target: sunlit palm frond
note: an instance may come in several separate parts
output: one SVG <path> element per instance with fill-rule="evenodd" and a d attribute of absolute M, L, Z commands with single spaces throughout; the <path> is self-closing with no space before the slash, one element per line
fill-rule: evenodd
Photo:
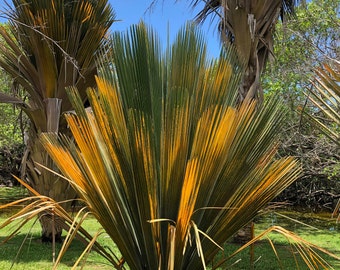
<path fill-rule="evenodd" d="M 95 86 L 95 76 L 97 72 L 96 60 L 100 51 L 104 51 L 108 31 L 114 20 L 115 15 L 107 0 L 85 0 L 81 1 L 59 0 L 14 0 L 7 13 L 9 27 L 0 27 L 0 37 L 4 40 L 0 44 L 0 65 L 11 77 L 14 85 L 21 86 L 25 94 L 25 100 L 19 103 L 17 98 L 11 99 L 4 95 L 0 95 L 0 101 L 11 102 L 15 103 L 22 108 L 30 120 L 27 145 L 22 164 L 22 177 L 41 194 L 51 197 L 57 201 L 68 201 L 76 196 L 75 192 L 71 189 L 68 182 L 58 179 L 52 174 L 46 170 L 40 171 L 36 163 L 42 164 L 52 169 L 56 169 L 48 155 L 41 145 L 38 138 L 41 132 L 67 132 L 66 123 L 61 115 L 66 111 L 71 111 L 72 107 L 66 93 L 65 88 L 71 86 L 77 87 L 83 103 L 87 102 L 86 89 Z M 46 224 L 42 222 L 43 228 L 43 235 L 48 234 L 44 228 Z M 69 203 L 64 206 L 69 207 Z M 61 231 L 57 233 L 61 235 Z"/>
<path fill-rule="evenodd" d="M 52 215 L 53 221 L 55 227 L 59 226 L 69 232 L 68 236 L 72 239 L 76 237 L 86 245 L 92 241 L 91 247 L 105 258 L 114 265 L 118 265 L 118 258 L 97 242 L 95 240 L 82 226 L 83 217 L 79 219 L 72 217 L 62 206 L 62 204 L 67 202 L 57 202 L 46 196 L 41 195 L 20 179 L 16 177 L 16 180 L 29 190 L 34 195 L 13 202 L 2 205 L 0 205 L 0 210 L 16 206 L 21 206 L 21 209 L 0 224 L 0 230 L 11 225 L 13 229 L 6 238 L 4 238 L 0 244 L 1 245 L 17 235 L 17 234 L 28 222 L 44 215 Z M 57 264 L 60 261 L 62 253 L 60 253 L 57 259 Z M 69 242 L 65 241 L 65 246 L 69 245 Z M 82 210 L 77 213 L 81 216 Z M 89 211 L 85 211 L 85 217 Z"/>
<path fill-rule="evenodd" d="M 334 62 L 334 68 L 330 67 L 331 66 L 325 64 L 323 69 L 316 70 L 316 75 L 313 89 L 308 93 L 308 98 L 312 103 L 319 111 L 315 113 L 308 113 L 307 111 L 303 111 L 309 120 L 316 124 L 316 126 L 320 128 L 323 133 L 332 140 L 338 145 L 340 145 L 340 98 L 340 65 Z"/>
<path fill-rule="evenodd" d="M 257 99 L 263 101 L 263 94 L 260 83 L 260 77 L 268 59 L 273 53 L 273 35 L 275 26 L 280 16 L 294 13 L 294 7 L 301 1 L 281 0 L 269 0 L 257 1 L 247 0 L 243 1 L 227 0 L 210 0 L 206 1 L 194 0 L 190 2 L 193 7 L 200 5 L 203 1 L 204 6 L 200 12 L 196 15 L 196 22 L 201 23 L 210 18 L 212 23 L 216 18 L 217 23 L 216 30 L 218 29 L 223 44 L 231 44 L 236 47 L 238 56 L 246 62 L 246 70 L 239 89 L 240 99 L 242 100 L 247 97 Z"/>
<path fill-rule="evenodd" d="M 340 261 L 340 258 L 336 256 L 328 251 L 313 244 L 303 239 L 297 235 L 290 231 L 279 226 L 272 226 L 262 232 L 253 239 L 241 247 L 232 254 L 214 265 L 213 269 L 220 269 L 218 268 L 226 263 L 229 260 L 237 254 L 256 242 L 264 238 L 267 238 L 278 260 L 280 260 L 279 256 L 276 250 L 275 245 L 270 238 L 270 233 L 278 233 L 286 239 L 290 246 L 294 255 L 296 261 L 296 256 L 300 256 L 305 263 L 309 269 L 319 269 L 320 267 L 323 269 L 334 269 L 331 265 L 320 256 L 320 252 L 326 254 Z"/>
<path fill-rule="evenodd" d="M 303 111 L 303 113 L 311 123 L 312 123 L 318 128 L 330 139 L 340 146 L 340 74 L 340 64 L 334 61 L 333 66 L 334 67 L 324 64 L 323 68 L 320 68 L 315 71 L 315 80 L 313 83 L 313 88 L 306 95 L 311 102 L 313 107 L 311 112 Z M 340 200 L 339 200 L 333 212 L 332 216 L 337 217 L 337 221 L 340 221 Z"/>
<path fill-rule="evenodd" d="M 10 28 L 9 32 L 2 26 L 0 33 L 5 42 L 1 46 L 1 54 L 0 63 L 3 68 L 24 87 L 32 97 L 31 103 L 36 102 L 37 108 L 42 107 L 43 100 L 47 98 L 56 98 L 65 99 L 62 107 L 66 110 L 71 110 L 64 90 L 66 86 L 76 85 L 81 91 L 81 95 L 85 98 L 85 88 L 94 85 L 94 77 L 96 73 L 95 54 L 103 44 L 105 35 L 113 21 L 114 15 L 112 8 L 108 5 L 106 0 L 101 0 L 94 3 L 90 1 L 45 1 L 30 1 L 14 0 L 12 10 L 8 13 Z"/>
<path fill-rule="evenodd" d="M 131 269 L 199 269 L 203 267 L 202 255 L 205 263 L 211 261 L 221 245 L 239 229 L 250 221 L 262 207 L 297 178 L 301 169 L 293 158 L 275 160 L 278 134 L 284 114 L 277 102 L 271 101 L 259 110 L 254 102 L 248 101 L 236 106 L 237 88 L 242 72 L 242 66 L 237 62 L 233 49 L 225 50 L 217 61 L 209 61 L 206 56 L 204 39 L 194 27 L 188 26 L 181 31 L 171 47 L 163 53 L 155 34 L 144 25 L 132 26 L 128 34 L 115 34 L 111 40 L 112 58 L 104 63 L 97 81 L 98 90 L 88 90 L 91 110 L 83 109 L 81 97 L 75 88 L 69 89 L 69 95 L 77 114 L 67 114 L 66 118 L 74 137 L 74 142 L 61 135 L 43 134 L 41 141 L 63 173 L 71 182 L 117 246 Z"/>

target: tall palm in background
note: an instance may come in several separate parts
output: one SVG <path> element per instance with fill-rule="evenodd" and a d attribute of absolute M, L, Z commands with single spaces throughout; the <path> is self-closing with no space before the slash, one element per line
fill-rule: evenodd
<path fill-rule="evenodd" d="M 91 89 L 88 93 L 92 110 L 84 110 L 82 98 L 74 87 L 70 89 L 69 94 L 76 112 L 65 115 L 74 137 L 74 142 L 64 135 L 43 134 L 41 138 L 43 144 L 64 175 L 69 180 L 117 246 L 123 257 L 120 261 L 120 268 L 125 261 L 131 269 L 201 269 L 212 259 L 226 240 L 251 220 L 262 207 L 297 178 L 300 173 L 300 167 L 292 157 L 275 160 L 279 131 L 284 114 L 276 102 L 268 102 L 260 109 L 256 109 L 256 102 L 249 100 L 237 105 L 238 87 L 243 70 L 237 61 L 233 50 L 225 50 L 217 61 L 210 61 L 206 56 L 206 47 L 201 35 L 191 25 L 181 31 L 173 45 L 163 52 L 154 33 L 142 24 L 133 27 L 127 35 L 116 33 L 111 40 L 112 55 L 107 64 L 103 62 L 100 75 L 97 79 L 97 89 Z"/>
<path fill-rule="evenodd" d="M 273 35 L 275 26 L 281 14 L 282 19 L 285 14 L 292 14 L 296 5 L 300 1 L 294 0 L 262 0 L 258 1 L 250 0 L 207 0 L 203 8 L 196 17 L 197 22 L 202 22 L 209 18 L 217 18 L 218 22 L 218 29 L 221 36 L 221 40 L 223 44 L 232 44 L 236 47 L 239 57 L 246 62 L 246 68 L 239 91 L 240 101 L 247 97 L 257 99 L 263 101 L 263 93 L 260 82 L 260 77 L 268 58 L 273 52 Z M 201 0 L 191 0 L 192 5 L 196 6 L 202 2 Z"/>
<path fill-rule="evenodd" d="M 13 8 L 8 11 L 9 31 L 1 26 L 0 33 L 5 42 L 0 45 L 0 66 L 13 78 L 13 85 L 20 85 L 27 94 L 25 101 L 18 97 L 0 93 L 0 102 L 14 103 L 21 107 L 30 119 L 27 146 L 23 163 L 25 181 L 41 194 L 52 198 L 59 202 L 75 198 L 75 193 L 67 182 L 40 168 L 37 164 L 38 163 L 54 169 L 53 163 L 38 140 L 39 135 L 43 132 L 56 132 L 61 131 L 67 134 L 66 123 L 61 116 L 65 111 L 72 110 L 72 106 L 66 95 L 65 86 L 77 86 L 83 103 L 86 99 L 86 88 L 94 86 L 97 70 L 95 61 L 97 52 L 105 45 L 105 37 L 114 19 L 113 9 L 108 5 L 107 0 L 86 0 L 82 1 L 66 0 L 13 0 Z M 43 229 L 42 238 L 49 241 L 53 234 L 48 215 L 40 217 Z M 56 230 L 56 236 L 60 238 L 61 228 Z"/>
<path fill-rule="evenodd" d="M 203 9 L 196 15 L 196 22 L 201 23 L 209 18 L 212 20 L 216 19 L 218 23 L 218 32 L 219 30 L 222 45 L 234 46 L 240 59 L 245 62 L 246 67 L 239 89 L 239 102 L 247 98 L 254 99 L 263 102 L 263 91 L 261 85 L 261 75 L 270 56 L 273 56 L 273 37 L 275 26 L 278 21 L 279 17 L 284 18 L 286 14 L 293 14 L 294 8 L 299 1 L 291 0 L 262 0 L 258 1 L 248 0 L 205 0 Z M 240 242 L 244 238 L 249 240 L 251 237 L 251 226 L 249 225 L 236 236 L 235 240 Z M 200 0 L 191 0 L 190 2 L 194 8 L 203 2 Z"/>

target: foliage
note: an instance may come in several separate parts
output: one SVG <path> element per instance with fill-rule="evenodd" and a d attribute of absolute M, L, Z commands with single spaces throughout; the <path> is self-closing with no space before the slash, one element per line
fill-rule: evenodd
<path fill-rule="evenodd" d="M 203 22 L 208 18 L 217 19 L 218 29 L 221 35 L 221 41 L 225 44 L 232 44 L 237 50 L 238 56 L 246 62 L 246 69 L 239 89 L 240 99 L 249 98 L 256 98 L 263 102 L 263 92 L 260 81 L 262 73 L 268 60 L 273 54 L 273 32 L 280 16 L 286 20 L 287 16 L 285 15 L 294 13 L 295 5 L 301 1 L 279 0 L 251 1 L 252 0 L 239 1 L 231 0 L 221 1 L 211 0 L 207 1 L 191 0 L 192 5 L 196 6 L 204 1 L 204 7 L 195 19 L 199 22 Z"/>
<path fill-rule="evenodd" d="M 19 234 L 6 245 L 2 245 L 0 251 L 0 269 L 9 269 L 13 263 L 12 270 L 24 269 L 28 270 L 43 269 L 47 270 L 52 268 L 53 255 L 50 245 L 40 245 L 39 234 L 40 230 L 39 225 L 32 220 L 21 229 Z M 315 228 L 315 223 L 326 224 L 326 228 L 317 230 L 313 228 L 305 226 L 281 217 L 278 213 L 266 213 L 255 220 L 256 224 L 255 229 L 256 233 L 260 233 L 274 224 L 286 227 L 294 228 L 294 232 L 298 232 L 305 239 L 311 240 L 315 244 L 333 251 L 340 255 L 337 250 L 340 240 L 336 237 L 338 232 L 329 230 L 334 223 L 327 225 L 327 221 L 315 217 L 312 223 Z M 276 250 L 280 259 L 278 260 L 269 243 L 266 239 L 255 244 L 255 269 L 270 270 L 274 268 L 279 268 L 281 263 L 283 269 L 296 269 L 294 258 L 291 253 L 287 239 L 277 234 L 272 234 L 268 236 L 275 244 Z M 80 241 L 74 241 L 61 261 L 57 269 L 60 270 L 68 270 L 81 254 L 84 247 Z M 112 267 L 95 252 L 91 252 L 86 259 L 86 264 L 83 260 L 82 265 L 84 270 L 103 269 L 112 269 Z M 223 269 L 239 270 L 249 269 L 249 250 L 245 249 L 228 262 L 228 267 L 223 267 Z M 224 246 L 224 251 L 219 252 L 214 261 L 208 268 L 212 267 L 224 258 L 238 249 L 239 245 L 234 244 L 227 242 Z M 92 234 L 94 234 L 101 228 L 96 219 L 90 216 L 84 222 L 84 227 Z M 102 235 L 99 240 L 103 246 L 114 246 L 106 235 Z M 336 270 L 340 266 L 340 262 L 330 257 L 329 261 Z M 5 229 L 0 230 L 0 242 L 10 232 Z M 0 214 L 0 225 L 6 218 L 6 214 Z M 56 255 L 61 250 L 61 244 L 56 244 Z M 298 219 L 302 213 L 296 213 Z M 308 269 L 301 265 L 299 269 Z M 292 213 L 283 213 L 287 215 Z"/>
<path fill-rule="evenodd" d="M 22 110 L 13 104 L 0 103 L 0 147 L 6 146 L 9 147 L 13 146 L 15 149 L 15 145 L 23 143 L 23 132 L 27 125 L 27 120 L 22 112 Z M 0 88 L 2 93 L 11 94 L 15 96 L 21 96 L 24 94 L 19 89 L 15 89 L 11 87 L 11 80 L 9 75 L 0 67 Z M 10 27 L 6 24 L 0 24 L 0 26 L 5 28 L 7 31 Z M 4 39 L 0 37 L 0 43 L 4 43 Z"/>
<path fill-rule="evenodd" d="M 28 4 L 19 0 L 13 2 L 15 8 L 8 14 L 9 18 L 10 30 L 0 27 L 0 34 L 4 42 L 0 44 L 1 52 L 0 65 L 11 77 L 15 83 L 21 85 L 28 94 L 28 98 L 26 102 L 18 97 L 9 96 L 2 93 L 0 97 L 2 102 L 20 105 L 31 120 L 32 128 L 37 132 L 50 130 L 55 124 L 50 123 L 60 116 L 50 115 L 58 109 L 49 108 L 48 100 L 52 99 L 50 106 L 56 105 L 54 99 L 62 100 L 61 112 L 72 109 L 65 93 L 65 86 L 75 85 L 82 90 L 80 95 L 85 99 L 85 88 L 94 85 L 94 76 L 97 71 L 95 60 L 95 53 L 103 46 L 104 38 L 113 20 L 113 12 L 105 0 L 97 1 L 95 8 L 92 2 L 66 1 L 32 1 Z"/>
<path fill-rule="evenodd" d="M 66 123 L 61 116 L 65 111 L 71 111 L 72 107 L 65 92 L 65 86 L 77 86 L 83 102 L 86 101 L 86 88 L 96 85 L 94 77 L 97 73 L 96 55 L 105 45 L 105 39 L 109 28 L 114 20 L 114 13 L 107 0 L 92 1 L 50 0 L 14 0 L 12 9 L 8 12 L 9 24 L 9 30 L 4 27 L 0 27 L 0 35 L 4 41 L 0 46 L 0 66 L 10 75 L 14 87 L 20 85 L 25 91 L 26 99 L 6 93 L 0 92 L 0 101 L 17 105 L 25 112 L 30 121 L 28 132 L 27 147 L 23 159 L 25 174 L 21 177 L 41 194 L 52 197 L 58 201 L 74 199 L 76 195 L 67 182 L 46 171 L 41 171 L 35 164 L 39 163 L 52 168 L 53 163 L 41 145 L 38 138 L 41 132 L 55 132 L 60 131 L 67 133 Z M 53 233 L 60 236 L 61 232 L 52 232 L 49 224 L 48 215 L 43 215 L 40 220 L 43 226 L 43 238 L 50 242 Z"/>
<path fill-rule="evenodd" d="M 262 79 L 263 87 L 267 96 L 281 94 L 284 98 L 284 100 L 291 111 L 296 112 L 297 108 L 304 103 L 305 97 L 303 94 L 304 90 L 310 87 L 310 81 L 313 75 L 312 70 L 320 65 L 320 63 L 329 63 L 330 59 L 339 59 L 338 37 L 340 36 L 340 27 L 339 6 L 337 0 L 312 0 L 305 6 L 296 8 L 296 16 L 283 23 L 277 23 L 274 39 L 275 44 L 274 49 L 275 61 L 270 62 Z M 291 120 L 296 121 L 296 117 Z"/>
<path fill-rule="evenodd" d="M 22 131 L 25 125 L 25 120 L 21 117 L 22 115 L 21 110 L 14 105 L 8 104 L 0 104 L 0 147 L 13 145 L 23 143 L 23 138 Z M 0 90 L 6 93 L 10 93 L 11 88 L 10 85 L 10 80 L 8 75 L 0 68 Z"/>
<path fill-rule="evenodd" d="M 63 110 L 69 110 L 70 106 L 64 90 L 65 86 L 75 85 L 82 89 L 94 84 L 94 77 L 96 70 L 94 59 L 96 51 L 103 45 L 104 38 L 113 20 L 113 11 L 104 0 L 96 1 L 96 6 L 90 1 L 82 2 L 76 1 L 32 1 L 28 4 L 21 0 L 14 0 L 14 9 L 9 14 L 10 33 L 5 28 L 1 28 L 1 35 L 5 42 L 1 47 L 2 51 L 1 66 L 11 75 L 14 80 L 24 87 L 30 96 L 29 101 L 26 105 L 26 112 L 39 108 L 45 99 L 56 97 L 63 100 Z M 33 115 L 29 114 L 31 121 L 35 123 Z M 15 61 L 20 55 L 20 61 Z"/>
<path fill-rule="evenodd" d="M 333 62 L 334 69 L 326 64 L 323 69 L 316 70 L 315 82 L 312 83 L 314 87 L 310 89 L 310 94 L 309 99 L 314 107 L 315 106 L 318 110 L 315 110 L 311 113 L 306 112 L 307 117 L 318 127 L 321 129 L 324 134 L 332 140 L 340 147 L 340 62 Z"/>
<path fill-rule="evenodd" d="M 275 61 L 271 62 L 262 78 L 262 83 L 266 97 L 279 95 L 283 97 L 283 105 L 287 107 L 288 117 L 281 138 L 282 146 L 278 152 L 282 155 L 293 155 L 300 159 L 304 169 L 302 177 L 287 189 L 279 199 L 286 200 L 295 206 L 307 208 L 313 211 L 328 210 L 335 206 L 340 191 L 339 182 L 340 178 L 339 169 L 339 152 L 336 144 L 326 139 L 324 135 L 311 123 L 302 118 L 300 111 L 302 110 L 308 114 L 315 114 L 320 110 L 307 101 L 305 92 L 316 90 L 313 70 L 318 69 L 324 64 L 333 66 L 335 59 L 339 59 L 339 43 L 340 30 L 339 3 L 335 0 L 314 0 L 308 2 L 305 6 L 296 8 L 296 16 L 285 22 L 277 24 L 274 42 Z M 334 131 L 334 124 L 325 120 L 326 125 Z"/>
<path fill-rule="evenodd" d="M 336 146 L 333 151 L 334 152 L 334 156 L 337 155 L 336 164 L 331 172 L 331 176 L 340 175 L 340 159 L 338 153 L 340 153 L 340 134 L 339 136 L 340 128 L 340 62 L 334 62 L 334 69 L 327 65 L 324 66 L 324 69 L 318 69 L 316 72 L 317 77 L 315 79 L 314 88 L 310 90 L 311 97 L 309 98 L 315 107 L 321 111 L 319 111 L 312 114 L 305 113 L 310 121 L 317 125 L 326 136 L 335 142 Z M 334 206 L 333 216 L 338 216 L 338 222 L 340 219 L 340 197 L 335 208 Z M 326 122 L 332 123 L 330 125 Z"/>
<path fill-rule="evenodd" d="M 22 144 L 13 144 L 9 146 L 10 147 L 4 146 L 0 147 L 0 167 L 1 171 L 0 176 L 0 185 L 8 185 L 12 186 L 13 184 L 12 175 L 20 175 L 21 163 L 23 152 L 23 148 L 24 148 Z"/>
<path fill-rule="evenodd" d="M 22 112 L 22 110 L 13 104 L 4 104 L 0 103 L 0 184 L 12 185 L 12 179 L 11 174 L 19 176 L 20 174 L 20 165 L 23 154 L 23 132 L 27 124 L 27 120 Z M 0 67 L 0 88 L 2 92 L 10 94 L 12 90 L 10 83 L 10 77 Z M 23 93 L 17 92 L 13 95 L 19 96 Z M 8 25 L 1 25 L 4 27 L 8 29 Z M 0 38 L 0 44 L 4 40 Z"/>
<path fill-rule="evenodd" d="M 132 27 L 128 35 L 115 34 L 111 40 L 112 59 L 107 66 L 104 62 L 97 83 L 98 90 L 92 89 L 87 93 L 93 110 L 84 110 L 79 96 L 74 88 L 70 89 L 70 99 L 74 104 L 76 114 L 67 114 L 66 118 L 75 139 L 75 143 L 63 135 L 45 134 L 40 139 L 64 175 L 71 182 L 108 234 L 117 245 L 123 257 L 131 269 L 200 269 L 215 256 L 221 245 L 243 226 L 249 222 L 263 206 L 297 178 L 301 170 L 292 157 L 274 160 L 277 145 L 277 137 L 283 115 L 276 102 L 269 102 L 257 111 L 255 102 L 247 101 L 236 107 L 237 86 L 241 75 L 240 68 L 235 61 L 232 50 L 223 52 L 217 62 L 208 62 L 203 38 L 190 26 L 180 32 L 174 44 L 162 55 L 157 37 L 143 25 Z"/>

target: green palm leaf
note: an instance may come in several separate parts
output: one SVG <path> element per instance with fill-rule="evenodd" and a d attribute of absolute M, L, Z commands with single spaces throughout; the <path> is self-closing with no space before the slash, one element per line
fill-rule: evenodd
<path fill-rule="evenodd" d="M 247 98 L 254 98 L 263 101 L 263 91 L 260 84 L 260 77 L 268 59 L 273 55 L 273 35 L 275 26 L 280 16 L 289 15 L 294 14 L 294 7 L 301 1 L 295 0 L 266 0 L 258 1 L 246 0 L 242 1 L 230 0 L 203 0 L 191 0 L 190 3 L 194 7 L 204 4 L 203 9 L 196 15 L 196 22 L 201 23 L 210 18 L 212 23 L 217 18 L 217 25 L 216 29 L 219 31 L 222 43 L 232 45 L 236 47 L 238 56 L 246 62 L 246 69 L 241 83 L 239 87 L 240 100 Z"/>
<path fill-rule="evenodd" d="M 57 178 L 47 170 L 41 171 L 35 164 L 39 163 L 53 169 L 55 167 L 40 143 L 38 138 L 41 132 L 67 132 L 65 119 L 61 115 L 65 112 L 73 109 L 64 88 L 71 86 L 76 86 L 84 104 L 87 98 L 85 90 L 89 87 L 95 87 L 95 76 L 97 72 L 96 60 L 99 52 L 105 48 L 107 32 L 114 20 L 114 13 L 107 0 L 84 0 L 80 1 L 66 0 L 13 0 L 13 7 L 8 13 L 9 27 L 0 27 L 0 35 L 4 42 L 0 43 L 0 65 L 11 77 L 14 85 L 23 87 L 26 99 L 19 103 L 18 98 L 12 99 L 5 95 L 0 95 L 0 102 L 12 102 L 22 107 L 30 120 L 27 145 L 23 160 L 22 178 L 42 195 L 50 196 L 57 201 L 69 201 L 75 198 L 76 194 L 70 187 L 68 182 Z M 43 239 L 50 241 L 53 234 L 61 235 L 61 230 L 55 233 L 51 231 L 48 220 L 43 219 L 49 215 L 43 215 L 40 220 L 43 227 Z M 65 208 L 70 207 L 70 203 L 66 203 Z"/>
<path fill-rule="evenodd" d="M 85 91 L 86 87 L 94 85 L 94 76 L 97 70 L 95 62 L 95 54 L 103 44 L 105 35 L 113 21 L 114 14 L 106 0 L 96 1 L 95 5 L 90 1 L 71 1 L 67 0 L 59 1 L 35 0 L 31 1 L 13 0 L 14 9 L 9 12 L 10 32 L 2 26 L 0 30 L 0 34 L 6 42 L 0 44 L 1 52 L 0 65 L 14 78 L 22 85 L 32 98 L 30 102 L 32 107 L 41 107 L 45 98 L 56 98 L 63 99 L 63 107 L 65 111 L 71 109 L 65 91 L 65 86 L 76 85 L 81 91 L 82 98 L 86 97 Z"/>
<path fill-rule="evenodd" d="M 310 113 L 305 110 L 303 112 L 307 119 L 323 132 L 325 135 L 339 146 L 340 144 L 340 137 L 339 133 L 340 127 L 340 66 L 339 62 L 333 61 L 333 67 L 324 63 L 324 67 L 315 70 L 315 80 L 313 83 L 314 88 L 309 91 L 308 99 L 312 102 L 312 105 L 318 110 L 313 113 Z M 332 216 L 337 217 L 338 222 L 340 220 L 340 216 L 339 212 L 340 208 L 340 199 L 334 209 Z"/>
<path fill-rule="evenodd" d="M 111 39 L 112 60 L 102 64 L 100 75 L 97 79 L 97 90 L 89 89 L 88 94 L 92 110 L 83 109 L 82 98 L 74 87 L 69 90 L 69 95 L 77 114 L 67 114 L 66 118 L 74 137 L 74 142 L 61 135 L 43 134 L 41 141 L 62 172 L 71 182 L 109 235 L 117 245 L 130 269 L 201 269 L 205 262 L 211 261 L 221 245 L 243 226 L 249 222 L 262 207 L 296 179 L 300 173 L 300 167 L 293 158 L 275 160 L 278 132 L 282 122 L 283 114 L 276 101 L 268 102 L 262 109 L 257 109 L 255 102 L 247 101 L 236 106 L 238 84 L 242 75 L 242 66 L 238 64 L 233 50 L 225 50 L 217 61 L 208 61 L 204 40 L 195 28 L 188 26 L 181 31 L 173 45 L 163 53 L 156 35 L 143 24 L 132 27 L 128 34 L 115 34 Z"/>
<path fill-rule="evenodd" d="M 335 62 L 334 64 L 334 68 L 326 64 L 325 64 L 323 69 L 320 68 L 316 70 L 315 82 L 313 82 L 314 89 L 309 91 L 310 95 L 308 98 L 312 103 L 318 110 L 317 112 L 313 113 L 304 112 L 308 119 L 312 122 L 328 137 L 332 140 L 338 145 L 340 145 L 339 126 L 340 128 L 340 112 L 339 114 L 340 106 L 340 74 L 339 72 L 340 68 L 340 64 Z"/>

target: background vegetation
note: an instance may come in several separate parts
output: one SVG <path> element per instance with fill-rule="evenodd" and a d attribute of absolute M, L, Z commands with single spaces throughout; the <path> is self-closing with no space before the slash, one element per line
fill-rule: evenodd
<path fill-rule="evenodd" d="M 283 96 L 283 105 L 288 113 L 284 124 L 286 128 L 284 132 L 280 133 L 282 144 L 278 152 L 277 158 L 292 155 L 298 157 L 304 168 L 304 174 L 291 186 L 284 191 L 277 200 L 287 202 L 296 209 L 318 211 L 333 210 L 339 198 L 339 174 L 340 170 L 339 159 L 340 155 L 337 139 L 331 140 L 326 136 L 301 114 L 312 115 L 321 120 L 326 129 L 337 136 L 339 129 L 339 123 L 324 116 L 325 109 L 309 99 L 309 91 L 316 93 L 320 88 L 320 78 L 324 69 L 333 81 L 339 73 L 338 61 L 339 57 L 339 4 L 333 0 L 322 1 L 316 0 L 308 2 L 301 1 L 301 6 L 297 8 L 296 16 L 289 21 L 285 20 L 276 26 L 275 45 L 275 54 L 276 60 L 267 65 L 265 74 L 262 78 L 262 87 L 267 98 L 271 96 Z M 25 121 L 20 110 L 14 106 L 7 106 L 0 107 L 1 119 L 3 123 L 0 128 L 4 130 L 0 138 L 0 144 L 2 148 L 0 158 L 1 173 L 0 184 L 11 185 L 11 181 L 8 181 L 9 173 L 19 174 L 21 155 L 25 139 Z M 9 79 L 2 73 L 0 83 L 6 93 L 12 93 L 8 83 Z M 339 116 L 339 103 L 335 97 L 335 114 Z M 18 98 L 25 100 L 25 96 L 21 93 L 15 92 Z M 229 39 L 235 42 L 235 36 Z M 136 102 L 131 108 L 136 109 Z M 136 258 L 129 263 L 137 262 Z M 183 100 L 181 95 L 177 100 Z M 81 115 L 81 110 L 76 111 Z M 230 29 L 225 33 L 231 33 Z M 67 144 L 65 140 L 61 144 Z M 13 154 L 17 152 L 19 157 Z M 327 99 L 324 104 L 328 105 Z M 131 242 L 128 246 L 132 246 Z"/>
<path fill-rule="evenodd" d="M 281 95 L 289 115 L 282 136 L 282 146 L 280 150 L 281 155 L 291 155 L 299 157 L 303 165 L 304 171 L 303 176 L 279 196 L 277 200 L 290 202 L 293 206 L 312 211 L 333 211 L 340 196 L 340 150 L 338 145 L 323 134 L 317 126 L 301 116 L 301 111 L 305 111 L 317 116 L 320 110 L 308 99 L 309 91 L 317 92 L 314 76 L 317 76 L 316 70 L 325 64 L 329 65 L 339 72 L 339 66 L 334 65 L 340 58 L 339 40 L 340 34 L 340 6 L 337 0 L 314 0 L 296 9 L 296 16 L 286 22 L 277 24 L 276 29 L 274 52 L 275 58 L 267 67 L 262 81 L 266 96 L 275 95 Z M 339 132 L 339 124 L 324 117 L 321 121 L 337 133 Z M 339 102 L 335 109 L 339 113 Z"/>
<path fill-rule="evenodd" d="M 315 0 L 296 8 L 296 17 L 287 21 L 278 23 L 274 37 L 274 49 L 275 61 L 271 55 L 272 60 L 267 66 L 262 79 L 262 86 L 266 96 L 275 95 L 282 96 L 289 113 L 285 131 L 282 135 L 282 144 L 281 155 L 295 155 L 303 162 L 305 173 L 300 179 L 277 199 L 283 201 L 288 200 L 292 205 L 316 211 L 333 209 L 335 203 L 339 197 L 340 181 L 339 148 L 329 140 L 317 129 L 302 117 L 298 109 L 305 106 L 309 110 L 313 110 L 314 106 L 309 102 L 304 94 L 309 89 L 313 90 L 314 86 L 311 82 L 314 74 L 313 69 L 324 63 L 330 64 L 334 60 L 340 58 L 339 40 L 340 32 L 339 3 L 335 0 Z M 10 173 L 18 175 L 24 140 L 24 130 L 27 126 L 27 120 L 23 119 L 20 109 L 8 104 L 0 104 L 0 172 L 0 184 L 15 182 L 13 178 L 9 177 Z M 0 81 L 1 89 L 8 93 L 11 91 L 11 82 L 5 72 L 0 70 Z M 327 122 L 329 126 L 333 127 L 331 122 Z"/>

